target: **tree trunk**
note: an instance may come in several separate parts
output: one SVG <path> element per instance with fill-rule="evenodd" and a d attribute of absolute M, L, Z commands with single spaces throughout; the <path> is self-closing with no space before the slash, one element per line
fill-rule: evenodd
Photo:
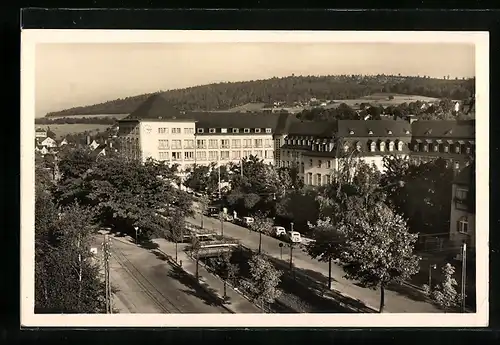
<path fill-rule="evenodd" d="M 380 289 L 380 304 L 379 313 L 383 313 L 383 312 L 385 305 L 385 289 L 383 284 L 381 284 Z"/>

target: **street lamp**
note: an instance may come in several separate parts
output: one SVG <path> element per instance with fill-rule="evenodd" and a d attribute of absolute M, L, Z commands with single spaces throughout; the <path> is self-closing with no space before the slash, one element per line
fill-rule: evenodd
<path fill-rule="evenodd" d="M 138 233 L 139 227 L 137 226 L 134 227 L 135 231 L 135 241 L 137 245 L 138 243 Z"/>
<path fill-rule="evenodd" d="M 437 265 L 435 264 L 430 264 L 429 267 L 429 280 L 428 284 L 429 286 L 429 290 L 433 289 L 432 288 L 432 270 L 437 268 Z"/>

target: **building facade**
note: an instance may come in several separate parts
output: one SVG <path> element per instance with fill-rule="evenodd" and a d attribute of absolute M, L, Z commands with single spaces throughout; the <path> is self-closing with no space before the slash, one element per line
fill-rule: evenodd
<path fill-rule="evenodd" d="M 452 187 L 452 198 L 450 218 L 450 240 L 455 248 L 457 248 L 465 241 L 470 249 L 475 248 L 475 179 L 474 166 L 470 165 L 462 169 L 456 177 Z"/>

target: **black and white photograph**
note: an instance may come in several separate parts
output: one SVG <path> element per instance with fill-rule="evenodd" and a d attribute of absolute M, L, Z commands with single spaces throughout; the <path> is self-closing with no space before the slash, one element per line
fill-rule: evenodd
<path fill-rule="evenodd" d="M 176 327 L 309 326 L 322 327 L 407 326 L 487 326 L 488 302 L 489 56 L 487 32 L 385 32 L 173 31 L 23 30 L 22 35 L 21 303 L 23 326 L 157 326 Z"/>

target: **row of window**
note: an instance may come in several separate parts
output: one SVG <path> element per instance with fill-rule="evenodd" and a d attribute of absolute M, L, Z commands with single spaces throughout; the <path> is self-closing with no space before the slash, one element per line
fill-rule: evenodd
<path fill-rule="evenodd" d="M 163 128 L 158 128 L 158 134 L 169 134 L 169 128 L 165 127 L 161 127 Z M 184 134 L 194 134 L 194 128 L 190 127 L 191 128 L 184 128 Z M 181 134 L 181 128 L 171 128 L 171 134 Z"/>
<path fill-rule="evenodd" d="M 330 175 L 315 174 L 309 173 L 306 176 L 305 180 L 305 184 L 318 186 L 329 184 L 331 179 Z"/>
<path fill-rule="evenodd" d="M 471 146 L 463 144 L 458 144 L 441 143 L 443 144 L 436 143 L 432 144 L 424 143 L 414 143 L 413 146 L 413 150 L 419 152 L 417 151 L 424 152 L 441 152 L 448 153 L 451 151 L 454 153 L 458 154 L 462 153 L 469 154 L 471 153 Z"/>
<path fill-rule="evenodd" d="M 454 170 L 460 170 L 462 166 L 462 165 L 466 165 L 470 164 L 467 162 L 463 162 L 456 160 L 450 159 L 446 159 L 445 161 L 446 167 L 453 167 Z M 426 156 L 421 157 L 417 157 L 413 156 L 414 157 L 410 157 L 410 159 L 413 163 L 418 164 L 431 162 L 439 157 L 424 157 Z"/>
<path fill-rule="evenodd" d="M 382 141 L 381 140 L 378 144 L 378 148 L 380 152 L 384 152 L 387 145 L 388 151 L 394 151 L 396 145 L 393 141 L 389 141 L 386 146 L 386 142 Z M 370 152 L 375 152 L 377 148 L 377 143 L 374 141 L 372 141 L 369 146 L 370 148 Z M 397 144 L 397 150 L 399 151 L 403 151 L 404 146 L 404 142 L 402 141 L 398 141 Z M 358 152 L 362 150 L 362 145 L 360 142 L 356 142 L 354 146 Z M 344 151 L 347 152 L 349 151 L 350 147 L 348 143 L 347 142 L 344 146 Z"/>
<path fill-rule="evenodd" d="M 237 128 L 232 128 L 231 131 L 233 133 L 239 133 L 241 129 Z M 207 133 L 216 133 L 216 128 L 209 128 Z M 202 128 L 198 128 L 196 133 L 204 133 L 206 129 Z M 220 128 L 220 133 L 228 133 L 228 129 L 226 128 Z M 248 128 L 244 128 L 242 133 L 250 133 L 252 129 Z M 260 128 L 254 128 L 253 134 L 254 133 L 262 133 Z M 265 133 L 269 134 L 273 133 L 271 128 L 266 128 Z"/>
<path fill-rule="evenodd" d="M 198 151 L 195 153 L 194 151 L 176 152 L 171 152 L 159 151 L 159 160 L 167 160 L 178 161 L 182 160 L 189 161 L 194 161 L 194 159 L 201 161 L 207 160 L 214 161 L 218 160 L 241 159 L 253 155 L 258 158 L 273 159 L 273 150 L 244 150 L 242 151 L 208 151 L 208 155 L 206 151 Z"/>
<path fill-rule="evenodd" d="M 253 148 L 263 148 L 261 147 L 272 148 L 272 139 L 254 139 L 252 142 L 252 139 L 243 139 L 243 147 L 241 139 L 231 139 L 231 143 L 229 139 L 209 139 L 207 144 L 207 139 L 200 139 L 196 141 L 196 149 L 215 149 L 219 147 L 223 149 L 236 148 Z M 185 139 L 182 147 L 182 140 L 171 140 L 170 142 L 171 146 L 169 148 L 169 140 L 164 139 L 160 139 L 158 142 L 158 149 L 179 149 L 183 148 L 190 149 L 195 149 L 195 140 L 191 139 Z"/>

